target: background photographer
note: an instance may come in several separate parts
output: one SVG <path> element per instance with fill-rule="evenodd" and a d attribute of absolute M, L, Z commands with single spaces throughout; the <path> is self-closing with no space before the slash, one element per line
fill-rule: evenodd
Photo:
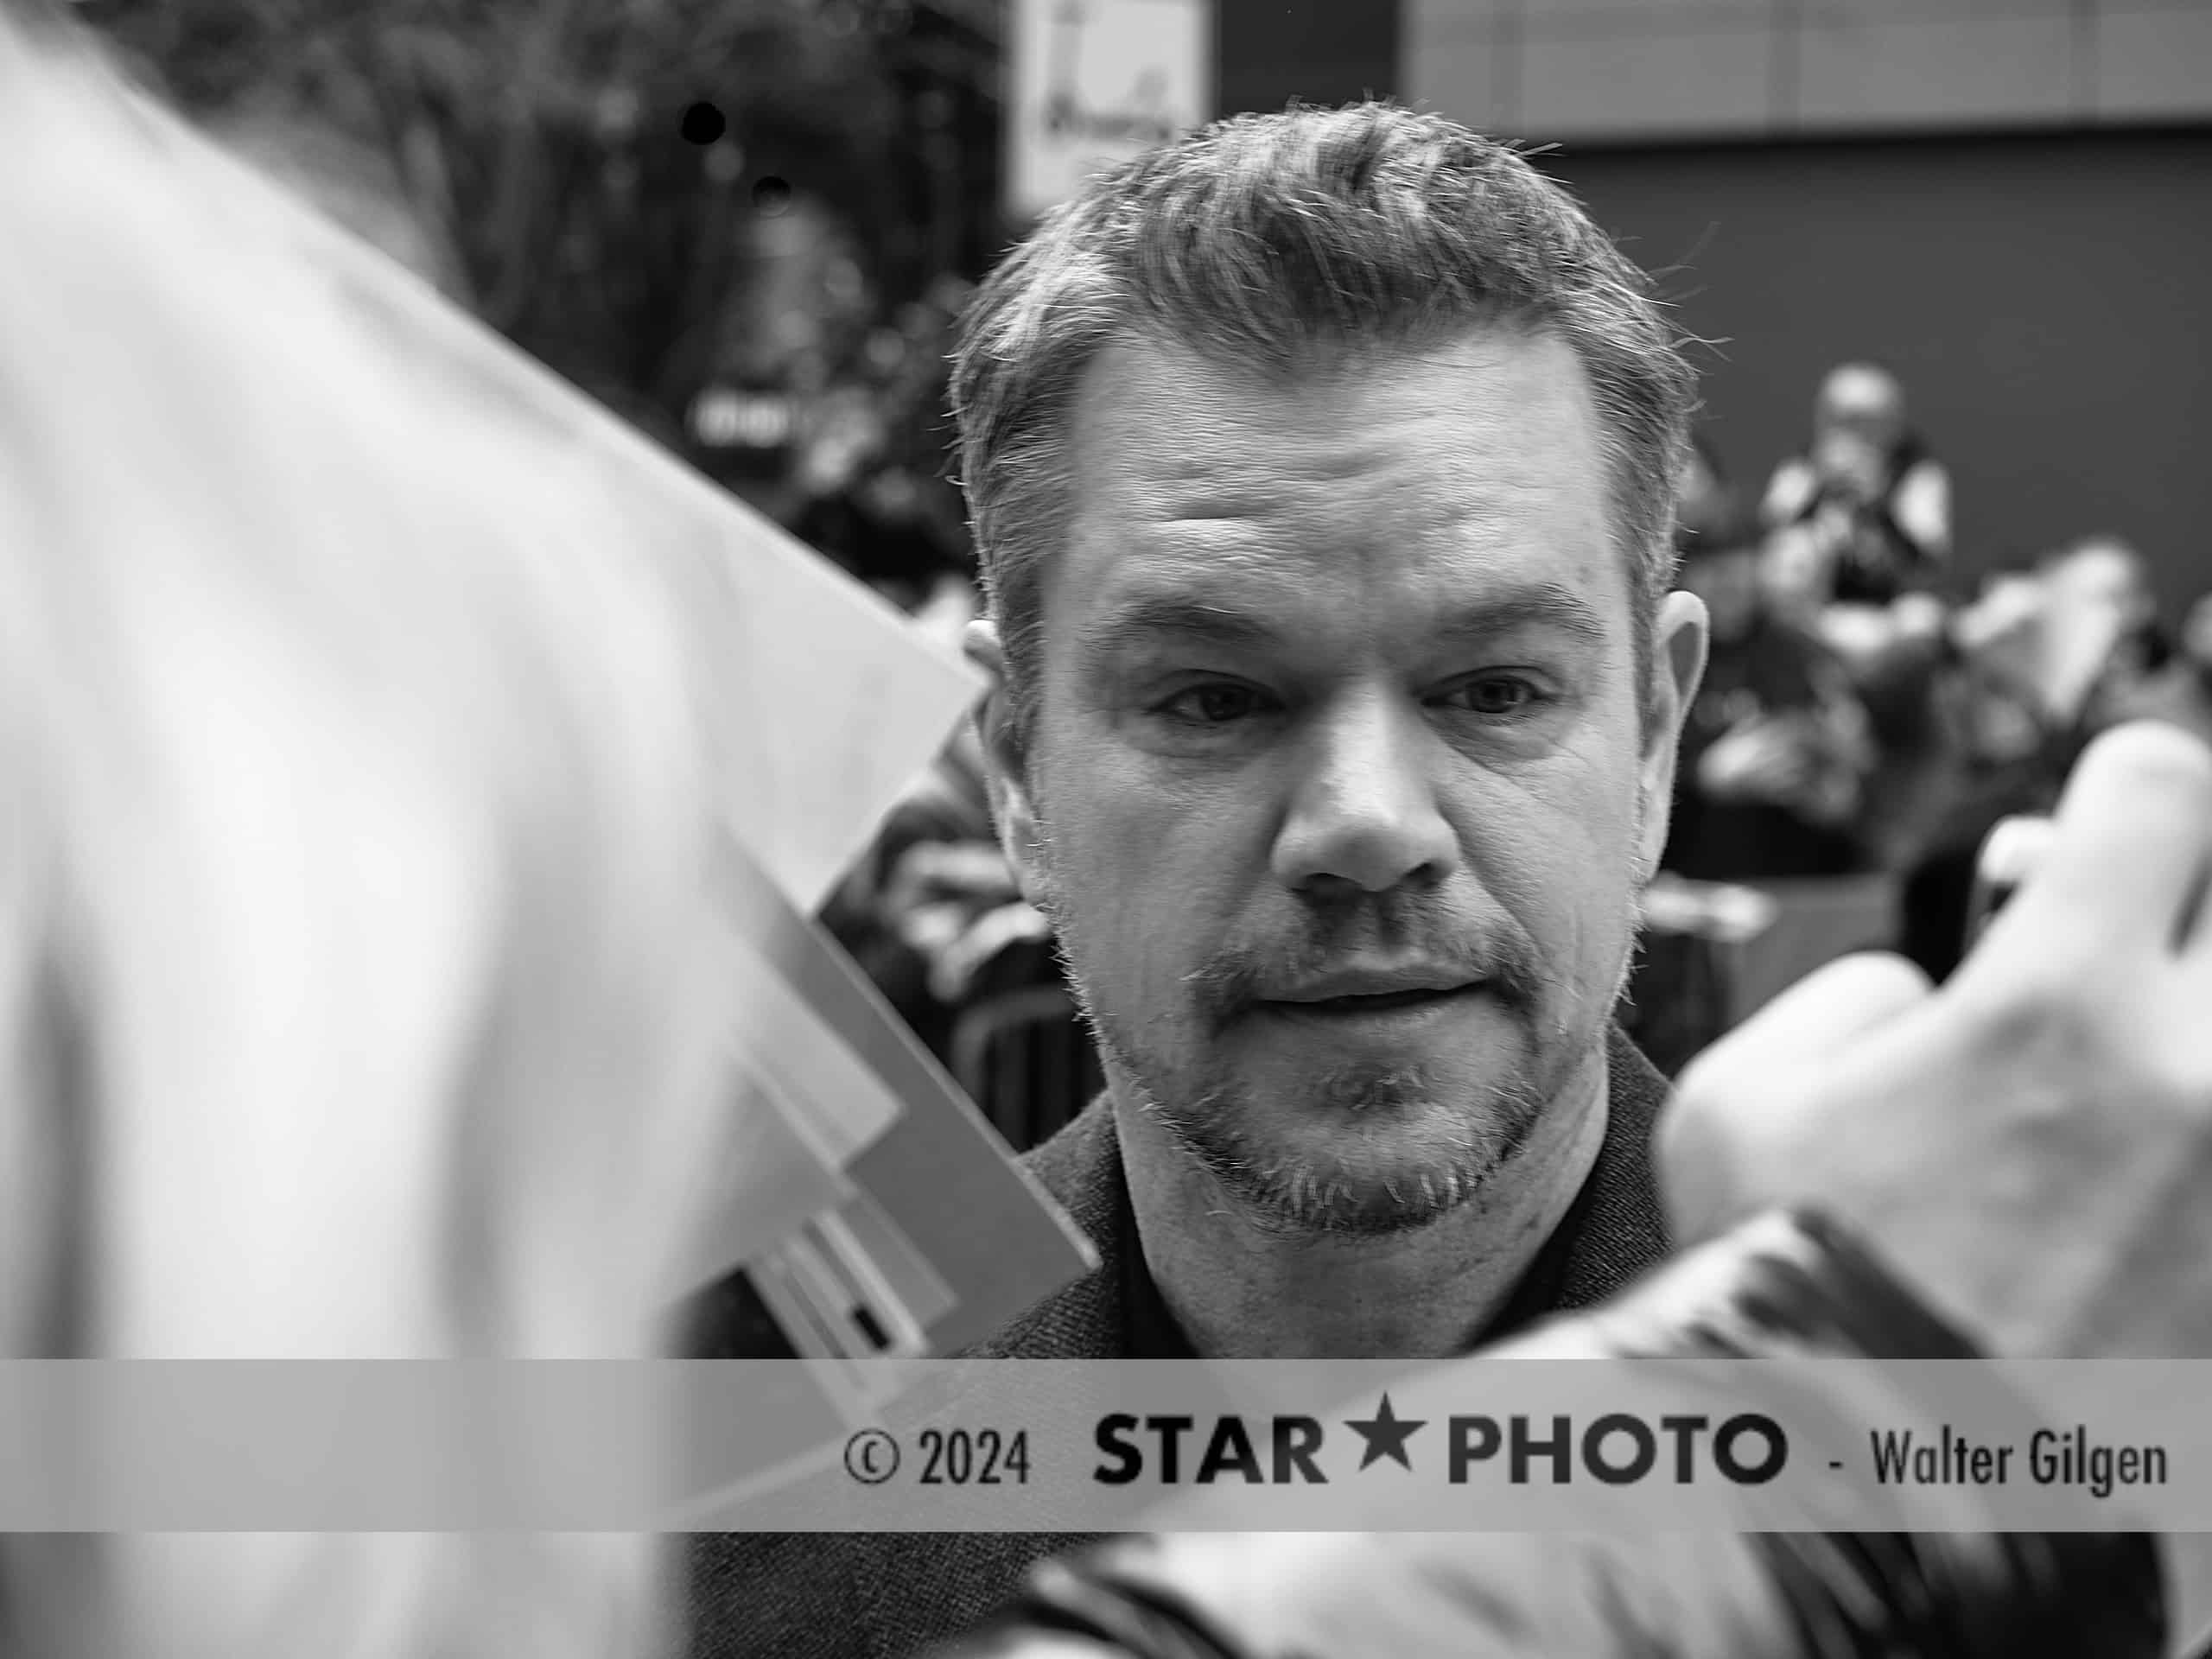
<path fill-rule="evenodd" d="M 1831 372 L 1816 400 L 1812 438 L 1806 454 L 1784 461 L 1773 475 L 1761 510 L 1765 524 L 1802 545 L 1802 556 L 1816 570 L 1822 596 L 1837 602 L 1884 605 L 1902 593 L 1929 586 L 1948 559 L 1952 542 L 1949 477 L 1908 423 L 1903 388 L 1889 372 L 1867 364 L 1852 364 Z"/>

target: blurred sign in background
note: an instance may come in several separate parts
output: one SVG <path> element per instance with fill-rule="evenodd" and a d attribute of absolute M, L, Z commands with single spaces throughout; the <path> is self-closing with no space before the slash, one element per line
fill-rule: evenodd
<path fill-rule="evenodd" d="M 1006 112 L 1007 213 L 1016 222 L 1046 211 L 1073 194 L 1085 175 L 1101 164 L 1122 161 L 1213 118 L 1213 0 L 1009 0 Z"/>

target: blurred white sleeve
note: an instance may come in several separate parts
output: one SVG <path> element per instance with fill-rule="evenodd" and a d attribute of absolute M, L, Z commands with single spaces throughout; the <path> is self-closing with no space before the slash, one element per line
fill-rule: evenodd
<path fill-rule="evenodd" d="M 1817 477 L 1810 464 L 1800 457 L 1783 462 L 1774 473 L 1760 509 L 1761 519 L 1770 528 L 1793 523 L 1810 504 L 1817 488 Z"/>
<path fill-rule="evenodd" d="M 1892 512 L 1897 525 L 1929 558 L 1939 561 L 1948 558 L 1951 546 L 1950 487 L 1947 472 L 1937 462 L 1923 461 L 1910 467 L 1893 493 Z"/>

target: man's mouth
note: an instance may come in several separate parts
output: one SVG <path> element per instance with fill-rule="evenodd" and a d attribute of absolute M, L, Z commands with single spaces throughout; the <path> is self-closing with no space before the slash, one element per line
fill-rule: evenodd
<path fill-rule="evenodd" d="M 1486 988 L 1480 981 L 1449 988 L 1415 988 L 1368 993 L 1349 993 L 1326 996 L 1264 1001 L 1262 1006 L 1266 1011 L 1294 1019 L 1325 1020 L 1377 1019 L 1395 1015 L 1411 1019 L 1459 1005 Z"/>
<path fill-rule="evenodd" d="M 1344 995 L 1312 1001 L 1293 1002 L 1278 1005 L 1298 1011 L 1320 1013 L 1377 1013 L 1425 1005 L 1459 997 L 1472 987 L 1461 987 L 1448 990 L 1415 989 L 1382 993 Z"/>

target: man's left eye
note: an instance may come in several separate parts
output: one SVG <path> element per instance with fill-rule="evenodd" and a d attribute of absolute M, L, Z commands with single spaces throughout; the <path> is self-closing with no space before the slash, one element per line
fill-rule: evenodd
<path fill-rule="evenodd" d="M 1515 676 L 1487 676 L 1463 683 L 1446 694 L 1444 701 L 1478 715 L 1502 716 L 1520 713 L 1543 697 L 1541 690 L 1527 679 Z"/>

